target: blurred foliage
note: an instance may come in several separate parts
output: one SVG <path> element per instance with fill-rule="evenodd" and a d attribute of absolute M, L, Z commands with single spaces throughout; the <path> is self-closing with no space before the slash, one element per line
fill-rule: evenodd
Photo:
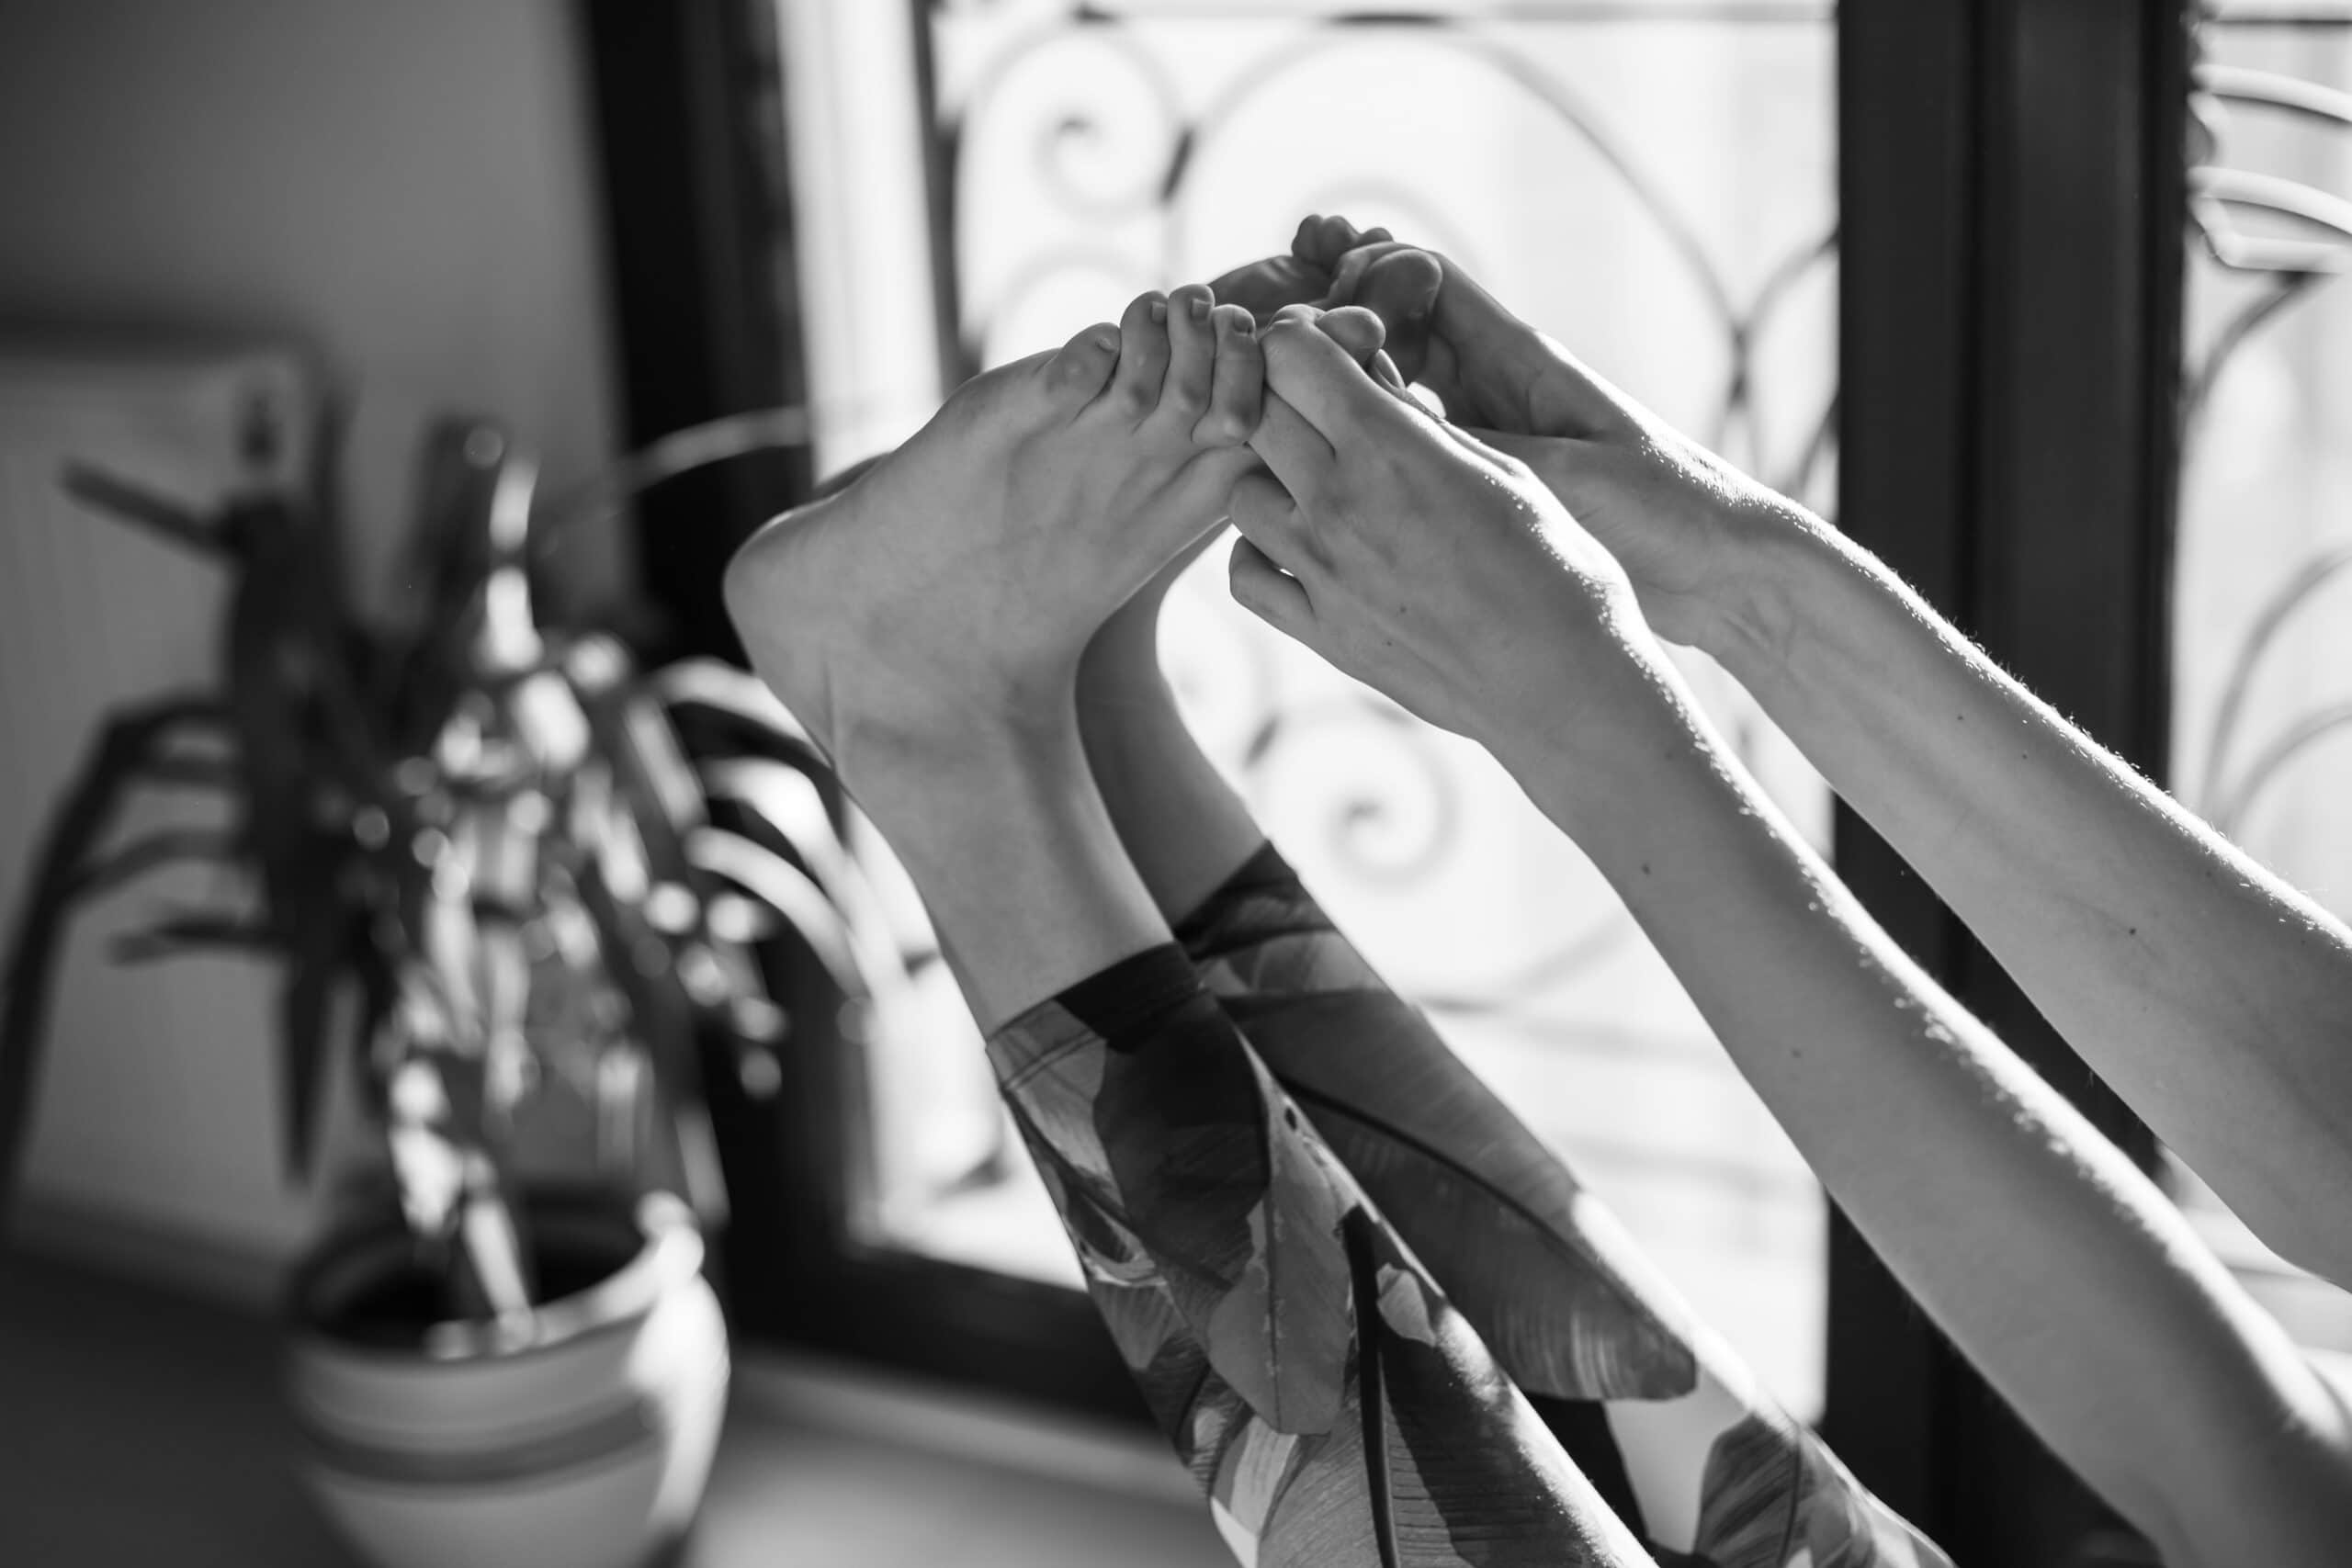
<path fill-rule="evenodd" d="M 330 440 L 302 492 L 240 495 L 206 516 L 87 468 L 66 474 L 67 489 L 95 510 L 215 563 L 232 579 L 216 681 L 110 713 L 54 813 L 22 894 L 0 986 L 0 1200 L 20 1166 L 62 955 L 78 907 L 171 863 L 229 867 L 226 902 L 164 910 L 116 949 L 129 962 L 230 950 L 276 958 L 284 1140 L 290 1173 L 311 1174 L 332 1054 L 348 1051 L 410 1226 L 467 1316 L 522 1312 L 533 1292 L 512 1156 L 516 1109 L 554 1073 L 607 1100 L 597 1142 L 616 1183 L 680 1188 L 707 1222 L 725 1209 L 698 1083 L 698 1063 L 733 1058 L 749 1082 L 771 1082 L 789 1020 L 763 983 L 762 942 L 803 942 L 854 999 L 888 987 L 896 959 L 844 840 L 820 755 L 763 685 L 733 667 L 695 660 L 645 673 L 612 636 L 540 625 L 533 606 L 535 465 L 491 425 L 450 420 L 429 437 L 414 547 L 424 603 L 395 626 L 359 615 L 340 568 Z M 126 805 L 142 791 L 204 791 L 227 797 L 227 829 L 165 828 L 116 842 Z M 627 490 L 709 459 L 706 452 L 669 465 L 625 466 Z"/>

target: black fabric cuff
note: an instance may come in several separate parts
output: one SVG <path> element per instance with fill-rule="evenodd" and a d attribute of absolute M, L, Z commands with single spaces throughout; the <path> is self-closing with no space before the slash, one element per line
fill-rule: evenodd
<path fill-rule="evenodd" d="M 1273 895 L 1314 908 L 1314 903 L 1294 868 L 1269 840 L 1173 928 L 1174 939 L 1188 952 L 1196 952 L 1222 925 L 1229 910 L 1244 901 Z"/>
<path fill-rule="evenodd" d="M 1172 942 L 1157 945 L 1119 961 L 1067 988 L 1055 998 L 1057 1004 L 1115 1050 L 1125 1041 L 1165 1023 L 1170 1016 L 1194 1001 L 1215 1011 L 1215 1004 L 1182 949 Z"/>

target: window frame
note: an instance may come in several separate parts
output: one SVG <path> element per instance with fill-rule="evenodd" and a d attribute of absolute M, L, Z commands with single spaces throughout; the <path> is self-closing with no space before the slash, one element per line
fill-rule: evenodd
<path fill-rule="evenodd" d="M 2181 265 L 2192 6 L 2112 0 L 1843 0 L 1837 20 L 1840 172 L 1839 522 L 2055 706 L 2157 778 L 2166 757 L 2169 567 L 2178 455 Z M 806 392 L 774 11 L 761 0 L 669 7 L 582 0 L 583 34 L 601 139 L 628 440 L 636 446 L 700 419 L 799 400 Z M 777 980 L 797 1021 L 781 1093 L 758 1100 L 710 1074 L 735 1214 L 718 1253 L 738 1332 L 1141 1422 L 1144 1412 L 1088 1301 L 1077 1292 L 860 1245 L 849 1220 L 873 1179 L 857 1052 L 841 1038 L 821 972 L 780 953 Z M 1832 1212 L 1826 1435 L 1860 1476 L 1964 1562 L 2056 1562 L 2114 1521 L 1956 1357 L 1842 1218 Z M 1856 816 L 1840 807 L 1836 839 L 1838 871 L 1904 946 L 2143 1164 L 2155 1157 L 2150 1134 L 2067 1049 L 1951 914 Z M 641 581 L 668 623 L 664 649 L 737 654 L 716 598 L 719 570 L 737 540 L 808 491 L 804 451 L 730 468 L 649 498 L 638 514 Z M 926 183 L 938 297 L 955 298 L 945 150 L 928 129 Z M 924 92 L 932 80 L 924 0 L 910 0 Z M 943 381 L 960 379 L 960 346 L 942 332 Z"/>
<path fill-rule="evenodd" d="M 2191 6 L 2067 0 L 1846 0 L 1839 16 L 1841 524 L 2055 707 L 2153 777 L 2163 777 L 2168 744 L 2169 581 L 2179 447 L 2180 330 Z M 1832 1213 L 1829 1381 L 1823 1432 L 1865 1481 L 1963 1562 L 2044 1562 L 2119 1525 L 1924 1320 L 1844 1217 Z M 2144 1125 L 2067 1048 L 1989 955 L 1858 815 L 1840 805 L 1835 835 L 1838 871 L 1905 949 L 2144 1168 L 2156 1149 Z"/>

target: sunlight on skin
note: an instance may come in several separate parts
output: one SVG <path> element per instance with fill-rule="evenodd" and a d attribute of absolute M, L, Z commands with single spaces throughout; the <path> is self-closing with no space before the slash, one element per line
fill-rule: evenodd
<path fill-rule="evenodd" d="M 1213 527 L 1235 476 L 1255 463 L 1242 441 L 1257 422 L 1261 374 L 1250 315 L 1196 287 L 1136 298 L 1117 325 L 1087 328 L 1062 348 L 987 373 L 959 390 L 921 433 L 841 492 L 778 520 L 745 547 L 729 570 L 727 600 L 757 670 L 804 722 L 915 877 L 984 1027 L 990 1027 L 1116 960 L 1167 939 L 1166 926 L 1124 857 L 1083 765 L 1071 695 L 1082 650 L 1100 625 L 1164 562 Z"/>
<path fill-rule="evenodd" d="M 1113 343 L 1091 330 L 1062 351 L 979 378 L 911 442 L 835 496 L 773 524 L 729 567 L 727 600 L 757 668 L 833 759 L 845 784 L 895 846 L 926 904 L 1081 1254 L 1107 1318 L 1148 1393 L 1166 1356 L 1207 1358 L 1174 1436 L 1182 1454 L 1213 1463 L 1212 1506 L 1244 1561 L 1316 1561 L 1461 1527 L 1565 1563 L 1632 1564 L 1641 1551 L 1282 1096 L 1181 954 L 1160 913 L 1121 845 L 1081 750 L 1074 689 L 1084 648 L 1123 602 L 1215 525 L 1249 454 L 1261 378 L 1247 311 L 1224 333 L 1204 288 L 1137 299 Z M 1079 984 L 1133 956 L 1181 976 L 1190 1003 L 1153 1002 L 1166 1035 L 1081 1021 Z M 1374 317 L 1338 315 L 1332 332 L 1372 329 L 1355 352 L 1325 336 L 1354 366 L 1377 350 Z M 1393 1472 L 1428 1488 L 1427 1506 L 1388 1507 Z M 1295 1450 L 1309 1467 L 1296 1486 L 1283 1458 Z"/>
<path fill-rule="evenodd" d="M 1300 249 L 1361 299 L 1408 277 L 1389 324 L 1397 355 L 1442 384 L 1449 411 L 1548 441 L 1542 474 L 1466 431 L 1419 415 L 1288 322 L 1267 332 L 1267 411 L 1253 443 L 1273 473 L 1238 484 L 1234 596 L 1279 628 L 1429 719 L 1482 740 L 1610 879 L 1750 1081 L 1882 1257 L 2027 1421 L 2177 1562 L 2328 1562 L 2352 1529 L 2352 1416 L 2148 1181 L 2068 1103 L 1909 963 L 1758 792 L 1693 705 L 1632 602 L 1702 646 L 1757 607 L 1710 591 L 1743 537 L 1822 542 L 1818 524 L 1654 423 L 1445 265 L 1432 299 L 1426 261 L 1392 276 L 1397 249 L 1330 256 L 1349 233 L 1310 225 Z M 1846 615 L 1811 633 L 1812 672 L 1918 763 L 1871 754 L 1770 663 L 1795 635 L 1784 579 L 1781 624 L 1749 618 L 1747 662 L 1833 780 L 1859 770 L 1885 816 L 1949 822 L 1951 784 L 1919 773 L 1991 761 L 1987 742 L 1955 746 L 1936 716 L 1973 706 L 1989 731 L 2034 736 L 2018 761 L 2075 784 L 2042 790 L 2045 820 L 2075 822 L 2079 843 L 2049 847 L 2052 866 L 2135 824 L 2153 852 L 2177 817 L 2109 759 L 2111 809 L 2085 813 L 2087 746 L 1981 659 L 1899 626 L 1917 601 L 1849 551 L 1821 550 L 1813 592 Z M 2258 881 L 2229 909 L 2154 876 L 2140 890 L 2143 924 L 2181 907 L 2291 929 Z M 2011 816 L 2036 793 L 2004 757 L 1971 782 Z M 2120 998 L 2081 1011 L 2093 1036 L 2110 1031 Z M 2005 922 L 2032 914 L 1987 893 L 1978 906 Z M 2284 939 L 2269 930 L 2263 962 L 2292 968 Z M 1857 658 L 1855 627 L 1874 622 L 1875 658 Z M 2050 870 L 2011 864 L 2009 884 L 2036 886 Z M 1956 886 L 1981 893 L 1982 871 L 1946 867 Z M 2020 842 L 2047 840 L 2048 826 L 2011 821 Z M 1986 844 L 1971 853 L 2007 865 L 2015 852 Z M 2342 976 L 2339 952 L 2302 974 Z M 2138 962 L 2079 966 L 2130 976 Z M 1591 487 L 1573 519 L 1560 500 Z M 2210 856 L 2164 852 L 2198 871 Z"/>

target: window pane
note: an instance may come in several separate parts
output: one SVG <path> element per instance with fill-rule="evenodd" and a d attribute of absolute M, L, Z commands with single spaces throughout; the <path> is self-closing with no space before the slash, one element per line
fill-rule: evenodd
<path fill-rule="evenodd" d="M 1141 289 L 1201 277 L 1285 246 L 1302 213 L 1334 210 L 1437 245 L 1612 379 L 1765 478 L 1825 509 L 1835 482 L 1827 437 L 1834 363 L 1834 26 L 1826 4 L 1434 6 L 1424 23 L 1336 20 L 1326 6 L 1189 3 L 1070 6 L 1001 2 L 934 8 L 931 113 L 946 138 L 952 332 L 977 366 L 1053 345 Z M 1457 1047 L 1569 1160 L 1793 1409 L 1818 1409 L 1824 1345 L 1826 1213 L 1818 1188 L 1603 882 L 1480 752 L 1415 722 L 1238 612 L 1224 593 L 1222 551 L 1214 551 L 1170 601 L 1162 651 L 1198 732 L 1329 909 L 1400 989 L 1430 1008 Z M 934 1032 L 883 1062 L 876 1099 L 885 1192 L 873 1221 L 878 1241 L 1076 1282 L 1057 1224 L 1001 1121 L 978 1048 L 938 973 Z M 1729 681 L 1697 659 L 1688 667 L 1720 725 L 1803 831 L 1827 844 L 1827 791 Z M 878 159 L 840 183 L 895 203 L 920 172 Z M 827 460 L 862 455 L 845 437 Z"/>
<path fill-rule="evenodd" d="M 2174 782 L 2185 799 L 2238 843 L 2340 916 L 2352 916 L 2352 292 L 2341 276 L 2352 264 L 2352 7 L 2320 4 L 2227 6 L 2205 29 L 2199 110 L 2213 135 L 2191 176 L 2196 209 L 2187 276 L 2187 343 L 2191 385 L 2175 588 Z M 2188 1171 L 2176 1168 L 2184 1206 L 2256 1293 L 2305 1344 L 2352 1353 L 2352 1298 L 2278 1260 Z"/>

